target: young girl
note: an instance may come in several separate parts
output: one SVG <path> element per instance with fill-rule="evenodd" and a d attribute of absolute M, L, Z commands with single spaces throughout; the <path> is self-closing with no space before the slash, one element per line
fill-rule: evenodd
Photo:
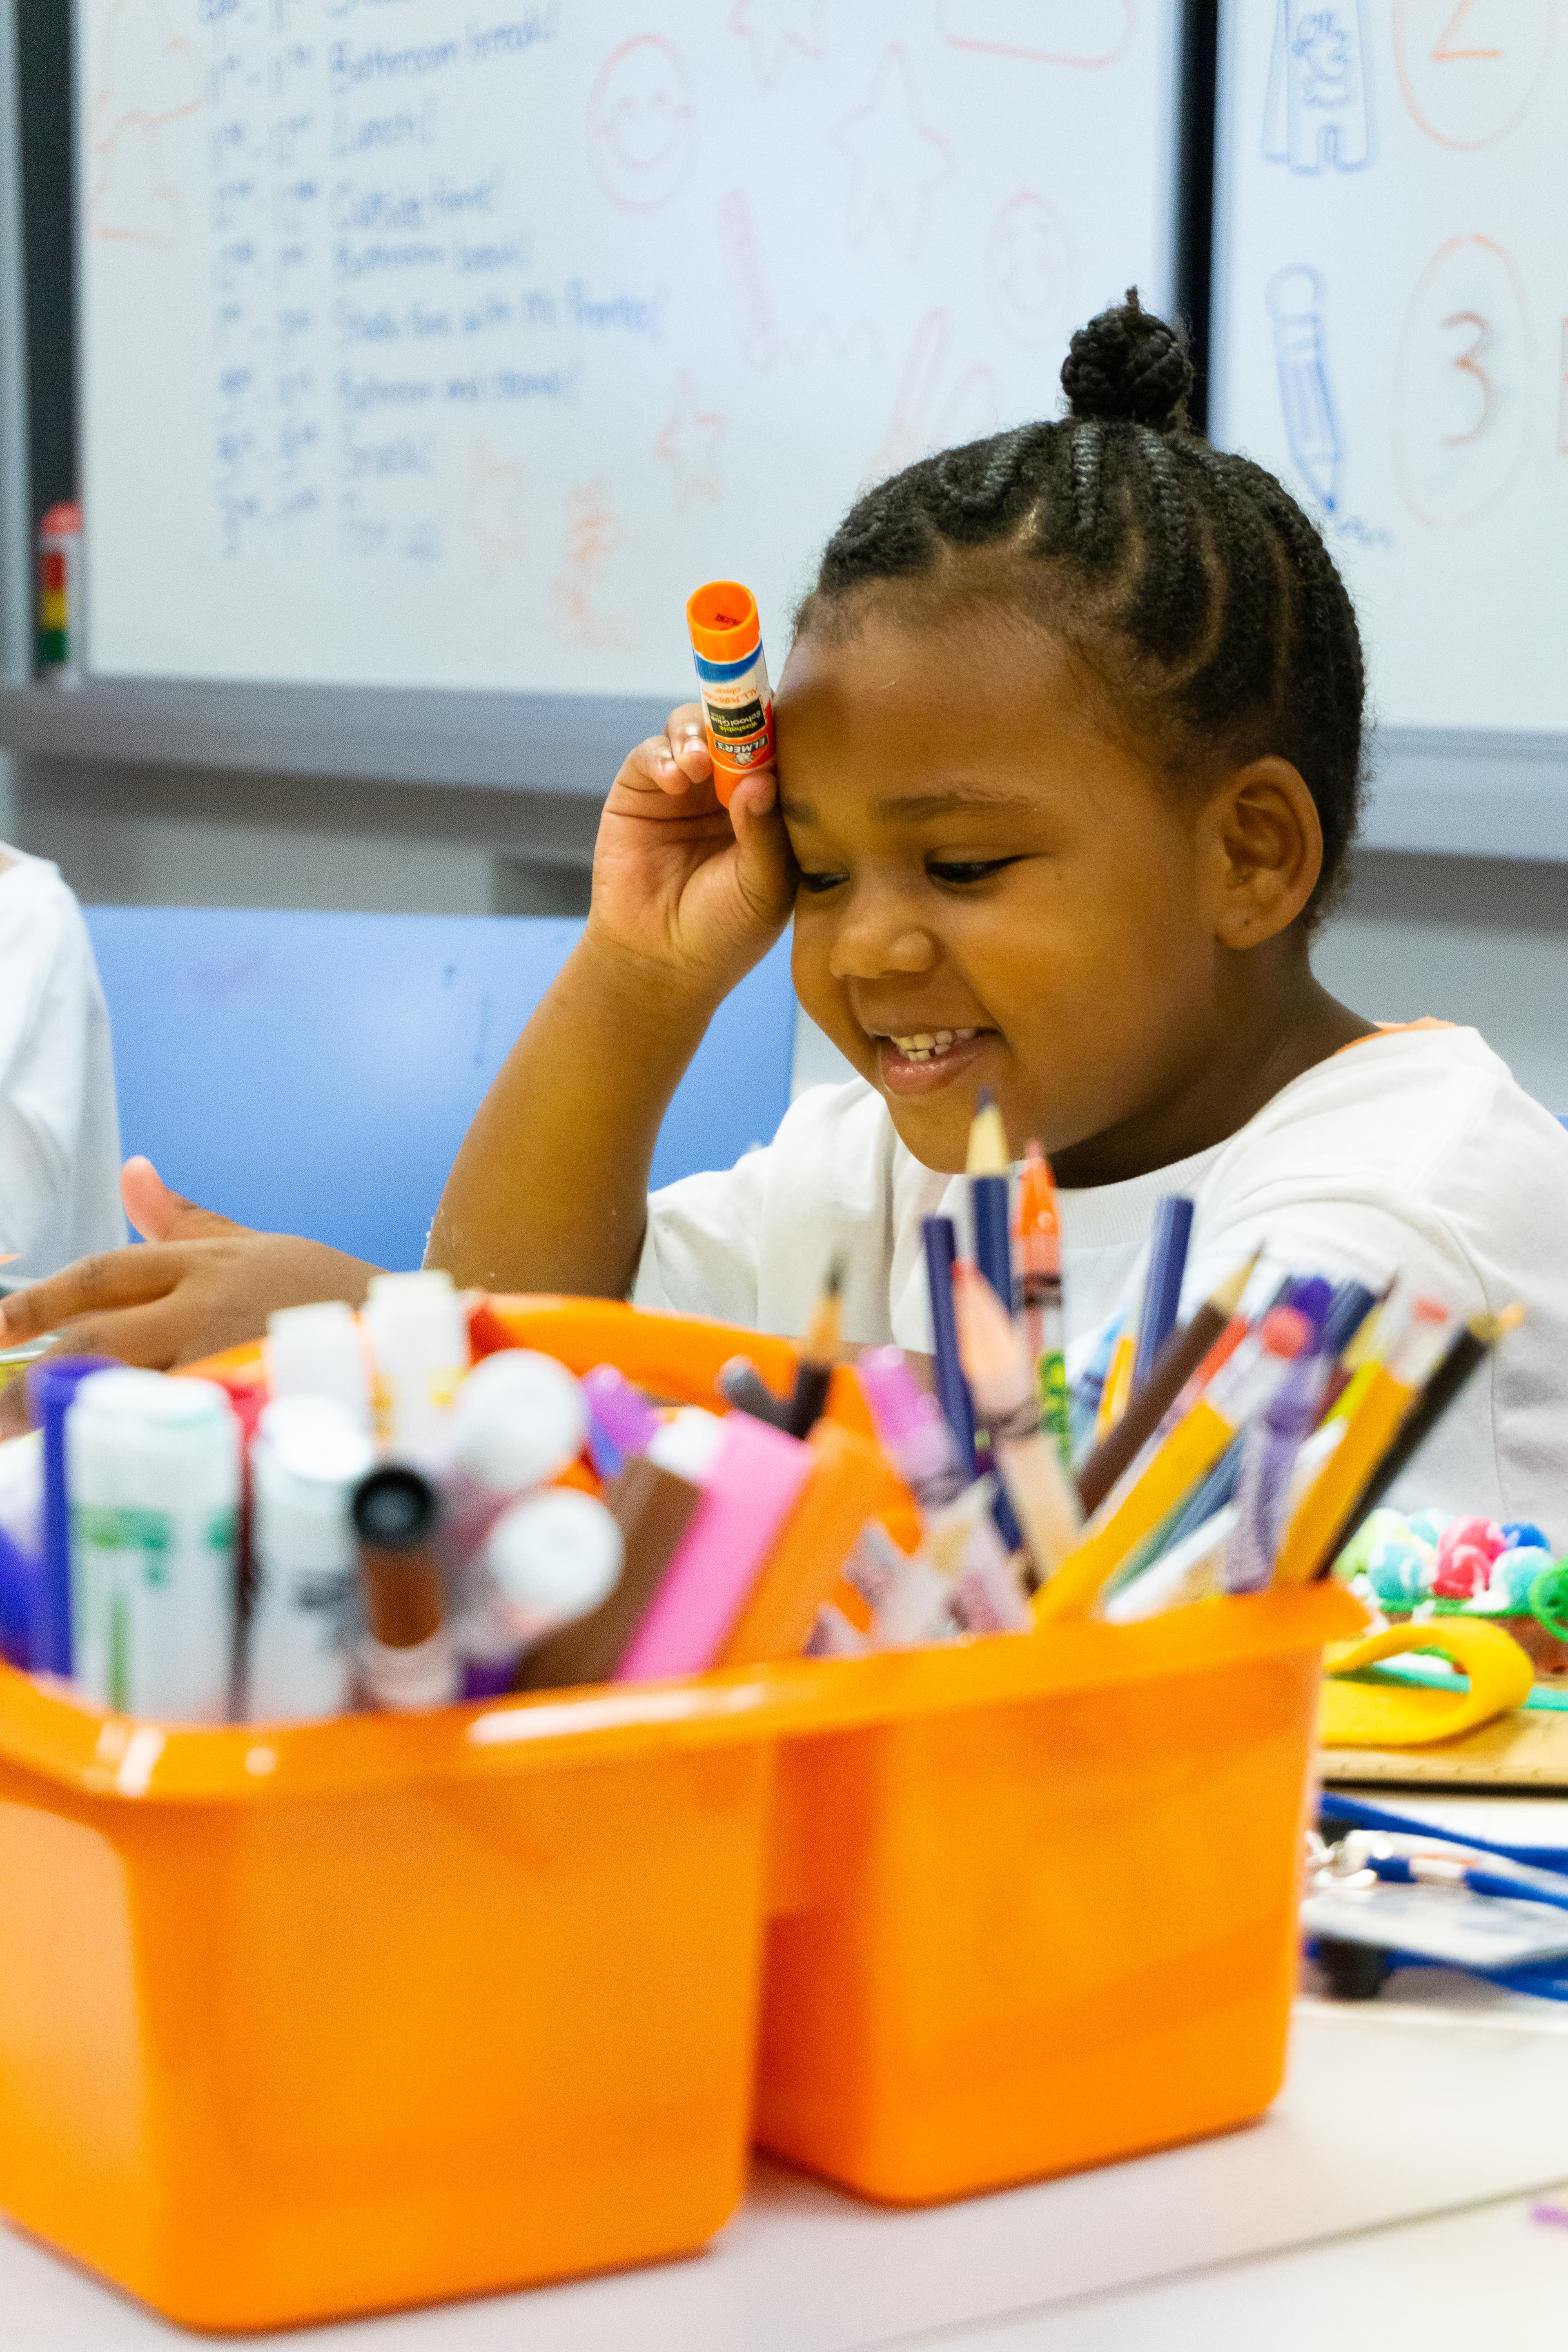
<path fill-rule="evenodd" d="M 922 461 L 868 494 L 832 537 L 777 692 L 778 774 L 749 777 L 721 810 L 694 707 L 628 758 L 605 806 L 586 933 L 476 1117 L 445 1192 L 429 1254 L 462 1285 L 598 1293 L 798 1334 L 830 1259 L 844 1255 L 846 1337 L 930 1348 L 920 1221 L 961 1207 L 967 1131 L 980 1087 L 994 1091 L 1016 1149 L 1037 1135 L 1056 1163 L 1070 1339 L 1079 1346 L 1136 1299 L 1157 1199 L 1182 1191 L 1197 1203 L 1185 1307 L 1262 1243 L 1276 1265 L 1383 1284 L 1395 1270 L 1464 1317 L 1522 1298 L 1530 1319 L 1469 1387 L 1406 1481 L 1406 1492 L 1451 1509 L 1536 1518 L 1567 1542 L 1568 1139 L 1473 1033 L 1427 1024 L 1387 1034 L 1331 999 L 1311 976 L 1308 948 L 1354 835 L 1362 764 L 1363 662 L 1352 606 L 1319 534 L 1279 483 L 1247 459 L 1215 452 L 1184 421 L 1191 370 L 1178 336 L 1129 299 L 1076 336 L 1063 374 L 1068 415 Z M 861 1076 L 802 1097 L 765 1150 L 647 1198 L 647 1174 L 662 1113 L 715 1007 L 793 916 L 798 995 Z M 160 1253 L 143 1274 L 40 1291 L 32 1324 L 136 1297 L 154 1304 L 91 1323 L 92 1344 L 181 1353 L 258 1328 L 265 1308 L 315 1279 L 325 1295 L 354 1295 L 341 1262 L 311 1276 L 308 1244 L 230 1234 Z M 184 1230 L 171 1203 L 152 1229 Z"/>

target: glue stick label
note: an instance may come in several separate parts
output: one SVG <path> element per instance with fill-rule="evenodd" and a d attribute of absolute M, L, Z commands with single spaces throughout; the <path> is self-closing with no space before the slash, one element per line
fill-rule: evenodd
<path fill-rule="evenodd" d="M 738 773 L 771 764 L 773 755 L 773 702 L 763 651 L 760 644 L 752 653 L 734 663 L 718 663 L 698 655 L 695 660 L 714 766 Z"/>

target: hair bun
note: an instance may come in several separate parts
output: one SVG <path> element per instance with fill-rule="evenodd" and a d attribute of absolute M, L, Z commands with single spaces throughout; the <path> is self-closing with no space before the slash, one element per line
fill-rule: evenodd
<path fill-rule="evenodd" d="M 1079 421 L 1134 422 L 1162 432 L 1186 426 L 1185 403 L 1195 378 L 1182 330 L 1142 310 L 1136 288 L 1128 289 L 1124 305 L 1105 310 L 1073 335 L 1060 377 L 1073 419 Z"/>

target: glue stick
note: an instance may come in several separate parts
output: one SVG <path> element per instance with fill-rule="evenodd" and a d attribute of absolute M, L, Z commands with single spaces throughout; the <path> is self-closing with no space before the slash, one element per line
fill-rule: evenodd
<path fill-rule="evenodd" d="M 350 1617 L 356 1576 L 356 1538 L 351 1513 L 353 1493 L 374 1466 L 374 1454 L 363 1413 L 336 1397 L 291 1394 L 277 1399 L 263 1411 L 252 1455 L 252 1550 L 257 1576 L 247 1646 L 247 1719 L 257 1722 L 308 1719 L 340 1713 L 350 1705 L 353 1682 Z"/>
<path fill-rule="evenodd" d="M 774 756 L 773 704 L 755 601 L 750 591 L 736 582 L 720 580 L 704 584 L 689 598 L 687 613 L 718 800 L 726 808 L 736 786 L 747 773 L 771 766 Z"/>
<path fill-rule="evenodd" d="M 228 1716 L 237 1606 L 237 1532 L 242 1474 L 240 1426 L 226 1393 L 216 1383 L 119 1367 L 94 1373 L 81 1382 L 65 1420 L 65 1464 L 69 1506 L 74 1678 L 88 1697 L 101 1706 L 174 1722 L 222 1723 Z"/>

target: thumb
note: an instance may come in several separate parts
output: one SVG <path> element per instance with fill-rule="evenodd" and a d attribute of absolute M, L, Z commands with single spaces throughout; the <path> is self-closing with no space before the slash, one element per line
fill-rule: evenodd
<path fill-rule="evenodd" d="M 167 1242 L 214 1237 L 248 1230 L 232 1221 L 201 1208 L 167 1188 L 148 1158 L 137 1155 L 126 1160 L 121 1171 L 121 1190 L 125 1211 L 135 1230 L 148 1242 Z"/>

